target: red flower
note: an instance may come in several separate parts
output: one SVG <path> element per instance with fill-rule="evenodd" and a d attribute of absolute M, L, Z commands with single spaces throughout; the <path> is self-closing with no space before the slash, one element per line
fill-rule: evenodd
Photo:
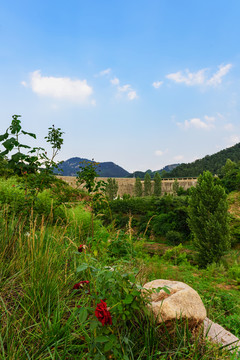
<path fill-rule="evenodd" d="M 87 280 L 85 281 L 80 281 L 80 282 L 75 284 L 73 288 L 74 289 L 79 289 L 83 287 L 83 284 L 87 284 L 91 283 Z"/>
<path fill-rule="evenodd" d="M 103 301 L 104 300 L 99 300 L 102 301 L 99 304 L 98 303 L 95 311 L 95 315 L 100 322 L 101 322 L 103 326 L 108 324 L 111 325 L 112 325 L 112 320 L 110 312 L 108 311 L 106 302 Z"/>
<path fill-rule="evenodd" d="M 80 253 L 84 251 L 85 253 L 86 245 L 81 244 L 80 246 L 79 244 L 78 251 L 79 253 L 80 251 Z"/>

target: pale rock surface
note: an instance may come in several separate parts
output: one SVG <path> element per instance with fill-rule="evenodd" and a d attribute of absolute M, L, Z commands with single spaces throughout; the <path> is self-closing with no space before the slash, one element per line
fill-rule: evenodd
<path fill-rule="evenodd" d="M 240 352 L 240 339 L 239 339 L 231 333 L 218 324 L 213 322 L 209 319 L 205 317 L 204 324 L 204 334 L 212 341 L 216 343 L 221 344 L 230 348 L 230 349 L 235 348 L 239 349 Z"/>
<path fill-rule="evenodd" d="M 196 291 L 186 284 L 182 282 L 158 279 L 147 283 L 143 287 L 148 290 L 152 289 L 156 289 L 160 287 L 167 287 L 171 294 L 167 294 L 163 289 L 158 293 L 154 292 L 149 294 L 150 303 L 149 306 L 152 310 L 155 317 L 158 323 L 167 322 L 171 322 L 177 318 L 187 318 L 191 327 L 194 327 L 200 325 L 206 317 L 206 310 L 204 306 L 200 297 Z"/>

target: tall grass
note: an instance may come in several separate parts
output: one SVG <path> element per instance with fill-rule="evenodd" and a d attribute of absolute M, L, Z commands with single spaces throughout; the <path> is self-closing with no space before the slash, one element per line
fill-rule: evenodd
<path fill-rule="evenodd" d="M 1 211 L 0 224 L 0 275 L 1 279 L 0 292 L 0 358 L 4 360 L 10 359 L 14 360 L 27 359 L 31 360 L 46 359 L 116 359 L 120 360 L 191 359 L 221 359 L 224 353 L 224 359 L 235 359 L 232 354 L 220 352 L 217 347 L 208 344 L 202 336 L 194 337 L 189 331 L 186 323 L 177 323 L 172 332 L 157 325 L 145 310 L 139 312 L 133 311 L 129 320 L 120 324 L 111 330 L 117 338 L 117 353 L 122 355 L 114 355 L 113 349 L 109 349 L 104 353 L 101 343 L 93 349 L 93 331 L 88 317 L 84 317 L 77 305 L 81 304 L 82 308 L 89 306 L 87 296 L 77 295 L 72 291 L 73 285 L 82 278 L 76 275 L 76 269 L 79 264 L 76 251 L 81 240 L 87 241 L 88 228 L 91 224 L 89 215 L 83 214 L 80 208 L 65 219 L 64 223 L 60 220 L 54 224 L 49 219 L 31 214 L 27 217 L 16 216 L 8 211 L 7 207 Z M 106 232 L 99 223 L 96 228 L 99 232 L 98 246 L 106 249 Z M 123 267 L 132 267 L 135 259 L 131 262 L 124 262 Z"/>

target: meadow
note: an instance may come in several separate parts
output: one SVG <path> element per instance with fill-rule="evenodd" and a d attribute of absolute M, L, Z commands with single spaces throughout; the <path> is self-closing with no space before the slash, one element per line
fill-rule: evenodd
<path fill-rule="evenodd" d="M 106 222 L 101 211 L 93 210 L 91 196 L 81 190 L 73 189 L 60 180 L 56 180 L 51 187 L 41 192 L 31 201 L 26 196 L 26 183 L 22 177 L 0 178 L 1 231 L 0 235 L 1 257 L 0 265 L 1 281 L 1 315 L 0 346 L 2 359 L 214 359 L 237 359 L 237 355 L 209 342 L 201 333 L 195 336 L 191 333 L 186 322 L 182 321 L 177 322 L 171 331 L 157 324 L 146 309 L 146 301 L 140 295 L 141 286 L 148 281 L 159 278 L 178 280 L 185 282 L 198 291 L 207 309 L 208 317 L 222 325 L 236 335 L 240 337 L 239 328 L 240 307 L 239 292 L 240 281 L 238 244 L 225 256 L 220 264 L 213 264 L 204 269 L 200 269 L 194 260 L 194 250 L 189 239 L 181 245 L 173 246 L 162 236 L 147 234 L 146 227 L 143 232 L 137 228 L 138 224 L 134 224 L 134 215 L 128 214 L 126 224 L 118 225 L 113 221 Z M 235 195 L 234 199 L 229 200 L 235 209 L 240 195 Z M 164 251 L 157 251 L 160 245 L 164 243 Z M 108 207 L 105 198 L 101 210 Z M 100 317 L 101 309 L 101 304 L 105 317 Z"/>

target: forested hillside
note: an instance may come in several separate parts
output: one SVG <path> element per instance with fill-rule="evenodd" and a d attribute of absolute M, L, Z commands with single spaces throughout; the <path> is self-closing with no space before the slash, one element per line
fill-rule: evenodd
<path fill-rule="evenodd" d="M 164 177 L 196 177 L 204 171 L 208 170 L 213 174 L 219 174 L 221 169 L 225 164 L 227 159 L 229 159 L 237 163 L 240 159 L 240 143 L 239 143 L 231 147 L 220 151 L 210 156 L 208 155 L 203 158 L 187 164 L 182 164 L 177 167 L 170 172 Z"/>

